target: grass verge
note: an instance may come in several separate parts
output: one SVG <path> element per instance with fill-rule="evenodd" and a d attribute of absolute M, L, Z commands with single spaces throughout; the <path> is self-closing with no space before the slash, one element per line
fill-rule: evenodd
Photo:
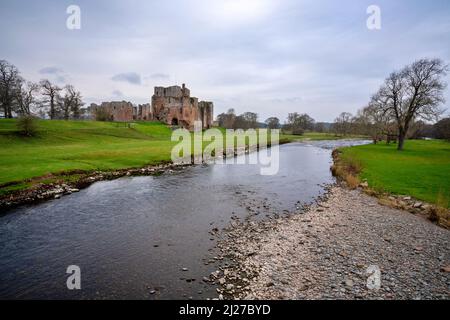
<path fill-rule="evenodd" d="M 428 141 L 422 140 L 411 140 L 406 142 L 405 151 L 397 151 L 396 146 L 383 144 L 358 146 L 335 150 L 333 154 L 334 162 L 332 169 L 333 174 L 346 182 L 350 188 L 355 188 L 362 184 L 368 193 L 381 197 L 386 204 L 393 201 L 388 199 L 390 195 L 400 196 L 405 195 L 432 204 L 428 211 L 429 218 L 444 226 L 450 226 L 450 217 L 449 213 L 450 203 L 450 142 L 435 140 Z"/>

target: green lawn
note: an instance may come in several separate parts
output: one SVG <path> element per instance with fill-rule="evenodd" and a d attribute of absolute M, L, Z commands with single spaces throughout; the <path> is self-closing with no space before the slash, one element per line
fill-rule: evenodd
<path fill-rule="evenodd" d="M 379 191 L 387 191 L 394 194 L 409 195 L 421 200 L 432 203 L 438 203 L 443 206 L 449 207 L 450 203 L 450 143 L 445 141 L 435 140 L 428 141 L 424 140 L 410 140 L 405 142 L 405 150 L 400 152 L 396 150 L 396 145 L 392 144 L 388 145 L 384 143 L 367 145 L 348 148 L 343 148 L 343 158 L 351 159 L 360 163 L 362 167 L 360 178 L 367 179 L 369 186 Z"/>
<path fill-rule="evenodd" d="M 32 138 L 25 138 L 15 133 L 15 120 L 0 120 L 0 184 L 41 176 L 51 173 L 57 173 L 62 171 L 79 169 L 88 171 L 93 170 L 105 170 L 136 167 L 156 163 L 170 159 L 170 151 L 174 143 L 170 142 L 171 130 L 162 124 L 149 122 L 135 123 L 131 129 L 114 123 L 87 121 L 39 121 L 39 131 L 37 136 Z"/>
<path fill-rule="evenodd" d="M 167 126 L 157 122 L 133 122 L 130 127 L 122 123 L 87 121 L 60 121 L 38 120 L 38 134 L 34 137 L 24 137 L 18 134 L 15 119 L 0 119 L 0 194 L 8 193 L 12 191 L 26 188 L 35 183 L 24 180 L 40 177 L 39 181 L 48 183 L 62 178 L 65 180 L 76 179 L 76 174 L 71 171 L 71 175 L 57 176 L 62 173 L 75 170 L 89 171 L 100 170 L 104 171 L 118 169 L 135 168 L 170 160 L 171 148 L 177 143 L 170 141 L 172 131 Z M 312 140 L 337 139 L 334 135 L 330 134 L 306 132 L 304 136 L 280 135 L 280 143 L 307 139 Z"/>
<path fill-rule="evenodd" d="M 82 170 L 87 172 L 97 170 L 110 170 L 140 167 L 165 161 L 169 161 L 172 148 L 177 142 L 170 142 L 172 130 L 159 122 L 138 122 L 132 123 L 130 128 L 125 124 L 121 123 L 86 121 L 58 121 L 38 120 L 38 134 L 33 138 L 20 136 L 17 132 L 16 119 L 0 119 L 0 194 L 29 187 L 30 183 L 22 180 L 53 175 L 74 170 Z M 44 178 L 43 182 L 51 182 L 55 177 Z M 73 173 L 72 176 L 64 176 L 65 180 L 74 178 Z M 286 138 L 284 142 L 293 140 L 291 138 Z"/>

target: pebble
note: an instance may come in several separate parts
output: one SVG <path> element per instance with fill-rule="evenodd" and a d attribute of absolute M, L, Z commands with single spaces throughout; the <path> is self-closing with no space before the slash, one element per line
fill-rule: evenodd
<path fill-rule="evenodd" d="M 236 278 L 228 274 L 219 280 L 233 299 L 324 299 L 411 299 L 418 297 L 425 299 L 450 299 L 448 288 L 448 281 L 450 249 L 450 231 L 440 227 L 417 215 L 378 204 L 377 200 L 357 190 L 348 190 L 338 186 L 334 186 L 317 208 L 305 212 L 308 218 L 295 214 L 287 214 L 280 217 L 266 212 L 261 213 L 273 218 L 251 223 L 244 222 L 225 232 L 229 237 L 219 241 L 217 245 L 223 249 L 222 255 L 231 257 L 235 265 L 223 269 L 229 269 Z M 368 272 L 374 268 L 381 272 L 381 287 L 377 290 L 367 289 Z M 214 278 L 219 279 L 220 270 Z M 404 197 L 400 197 L 404 201 L 409 201 Z"/>

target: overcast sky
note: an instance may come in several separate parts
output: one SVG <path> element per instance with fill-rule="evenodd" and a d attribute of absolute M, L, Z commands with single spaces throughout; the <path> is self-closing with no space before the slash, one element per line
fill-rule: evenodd
<path fill-rule="evenodd" d="M 36 81 L 45 77 L 62 85 L 70 82 L 79 89 L 87 103 L 115 100 L 126 100 L 135 103 L 149 103 L 155 86 L 165 86 L 186 83 L 192 95 L 215 103 L 215 115 L 234 107 L 238 113 L 246 111 L 258 112 L 261 121 L 270 116 L 278 116 L 283 122 L 289 112 L 308 113 L 318 121 L 331 121 L 342 111 L 354 112 L 365 104 L 390 72 L 422 57 L 438 57 L 450 63 L 450 0 L 417 1 L 405 0 L 372 1 L 264 0 L 193 0 L 189 1 L 161 0 L 96 0 L 50 1 L 0 0 L 0 59 L 5 59 L 17 66 L 25 78 Z M 66 9 L 71 3 L 81 7 L 81 30 L 69 30 L 66 26 Z M 377 4 L 381 10 L 381 30 L 367 30 L 367 6 Z M 450 103 L 448 89 L 445 96 Z"/>

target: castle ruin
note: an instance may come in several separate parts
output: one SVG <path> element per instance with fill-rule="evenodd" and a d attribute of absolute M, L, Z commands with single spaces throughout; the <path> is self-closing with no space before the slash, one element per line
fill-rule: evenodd
<path fill-rule="evenodd" d="M 152 106 L 155 120 L 158 120 L 167 124 L 181 126 L 192 131 L 195 121 L 201 121 L 204 129 L 210 128 L 212 126 L 213 118 L 213 103 L 204 101 L 199 102 L 197 97 L 190 97 L 190 91 L 183 83 L 182 87 L 174 86 L 166 88 L 162 87 L 155 87 L 155 91 L 152 100 Z"/>
<path fill-rule="evenodd" d="M 135 112 L 133 104 L 131 102 L 121 101 L 115 101 L 111 102 L 104 102 L 100 105 L 92 103 L 88 109 L 89 113 L 95 118 L 101 110 L 106 118 L 101 120 L 116 121 L 121 122 L 132 121 L 134 118 L 134 114 Z"/>
<path fill-rule="evenodd" d="M 202 129 L 209 129 L 213 124 L 213 103 L 205 101 L 198 101 L 198 98 L 190 96 L 190 91 L 183 83 L 182 87 L 178 86 L 165 87 L 155 87 L 151 103 L 135 106 L 130 102 L 123 101 L 119 102 L 104 102 L 100 105 L 93 104 L 88 108 L 91 114 L 95 116 L 100 109 L 108 115 L 108 120 L 115 121 L 123 121 L 123 122 L 136 120 L 153 121 L 159 121 L 170 125 L 183 127 L 193 131 L 195 121 L 202 121 Z"/>

